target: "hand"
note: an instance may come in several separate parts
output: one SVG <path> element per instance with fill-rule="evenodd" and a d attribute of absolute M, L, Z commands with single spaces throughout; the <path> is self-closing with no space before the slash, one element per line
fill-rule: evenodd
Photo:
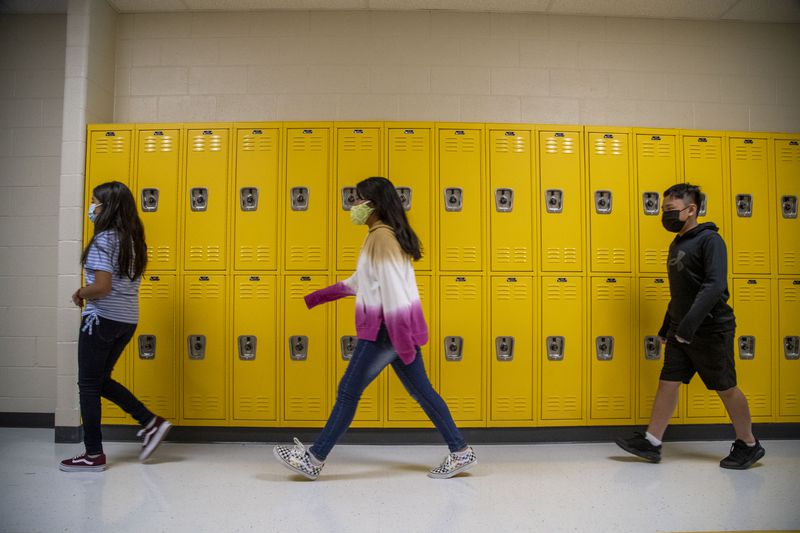
<path fill-rule="evenodd" d="M 74 292 L 72 296 L 72 302 L 78 307 L 82 307 L 83 305 L 83 300 L 79 295 L 80 288 Z"/>
<path fill-rule="evenodd" d="M 675 335 L 675 339 L 680 343 L 686 344 L 690 344 L 690 342 L 684 339 L 677 335 Z"/>
<path fill-rule="evenodd" d="M 660 343 L 663 345 L 665 345 L 667 342 L 667 338 L 659 336 Z"/>

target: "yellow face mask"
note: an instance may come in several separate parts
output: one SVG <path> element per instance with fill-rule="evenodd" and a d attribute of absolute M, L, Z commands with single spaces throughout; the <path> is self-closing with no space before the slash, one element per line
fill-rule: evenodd
<path fill-rule="evenodd" d="M 358 204 L 351 207 L 350 212 L 350 217 L 353 224 L 360 225 L 366 224 L 370 216 L 374 212 L 374 208 L 370 206 L 367 202 Z"/>

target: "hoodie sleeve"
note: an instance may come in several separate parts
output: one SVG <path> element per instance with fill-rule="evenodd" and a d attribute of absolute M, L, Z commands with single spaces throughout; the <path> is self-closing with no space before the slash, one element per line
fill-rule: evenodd
<path fill-rule="evenodd" d="M 669 307 L 668 305 L 662 325 L 658 333 L 658 336 L 666 340 L 668 333 L 670 324 Z"/>
<path fill-rule="evenodd" d="M 711 237 L 705 240 L 702 245 L 705 277 L 694 301 L 675 332 L 675 335 L 689 342 L 693 340 L 696 331 L 713 308 L 720 300 L 727 286 L 727 253 L 725 244 L 721 236 L 714 232 Z"/>
<path fill-rule="evenodd" d="M 355 272 L 351 277 L 328 287 L 318 290 L 304 297 L 308 310 L 318 305 L 350 296 L 354 296 L 357 292 L 357 277 Z"/>

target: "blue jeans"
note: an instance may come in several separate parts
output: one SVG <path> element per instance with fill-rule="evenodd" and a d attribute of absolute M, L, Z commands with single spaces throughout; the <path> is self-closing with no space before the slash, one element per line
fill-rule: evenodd
<path fill-rule="evenodd" d="M 466 447 L 466 443 L 456 426 L 447 405 L 433 388 L 425 371 L 422 357 L 418 347 L 416 357 L 411 364 L 405 365 L 395 351 L 390 341 L 386 328 L 382 326 L 375 342 L 359 339 L 346 371 L 339 384 L 337 399 L 327 423 L 309 451 L 319 459 L 324 461 L 336 443 L 349 427 L 355 415 L 358 403 L 363 392 L 385 367 L 390 364 L 409 394 L 417 401 L 443 437 L 452 453 Z"/>

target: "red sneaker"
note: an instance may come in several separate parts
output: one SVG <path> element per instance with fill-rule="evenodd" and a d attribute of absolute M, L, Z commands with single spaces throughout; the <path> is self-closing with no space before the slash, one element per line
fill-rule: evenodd
<path fill-rule="evenodd" d="M 136 435 L 143 438 L 142 449 L 139 457 L 140 461 L 146 461 L 159 445 L 172 427 L 172 425 L 169 421 L 157 416 L 153 422 L 147 427 L 139 431 Z"/>
<path fill-rule="evenodd" d="M 63 460 L 59 466 L 59 470 L 67 472 L 99 472 L 104 471 L 107 467 L 105 453 L 95 457 L 90 457 L 85 453 L 72 458 Z"/>

